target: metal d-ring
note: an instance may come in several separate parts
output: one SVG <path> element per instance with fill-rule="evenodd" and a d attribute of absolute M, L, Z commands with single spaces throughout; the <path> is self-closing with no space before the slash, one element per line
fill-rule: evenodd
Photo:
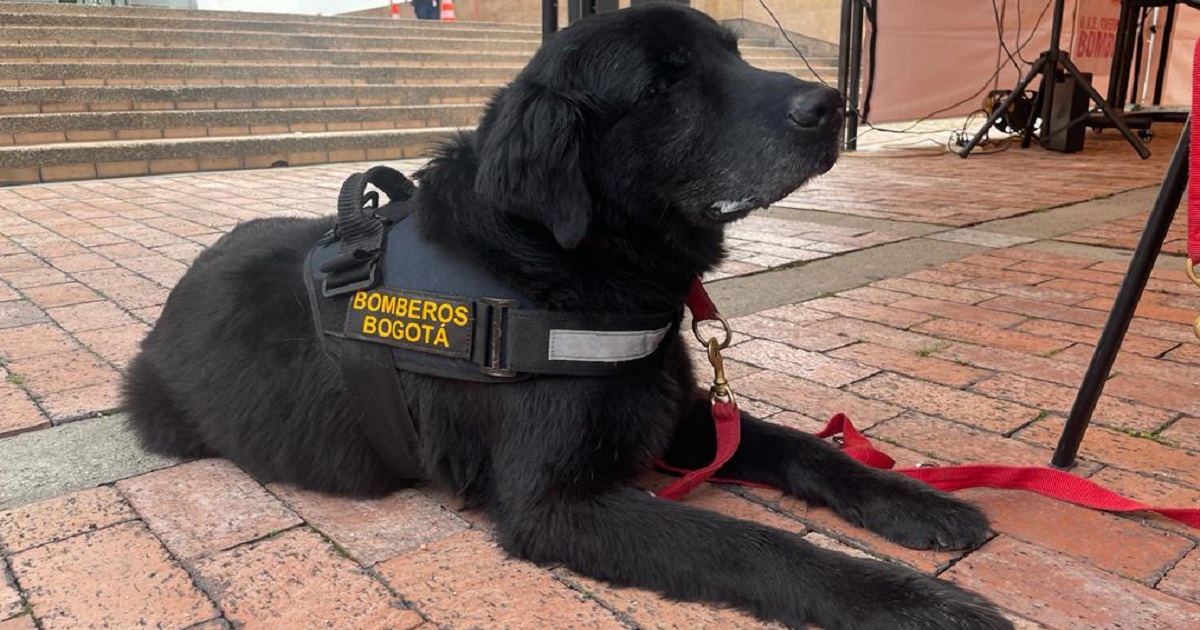
<path fill-rule="evenodd" d="M 724 339 L 719 343 L 718 348 L 723 349 L 727 348 L 731 343 L 732 335 L 731 327 L 725 318 L 718 313 L 714 313 L 715 319 L 722 325 L 724 332 Z M 695 337 L 699 343 L 707 347 L 710 341 L 701 336 L 698 327 L 700 320 L 693 319 L 691 325 Z"/>

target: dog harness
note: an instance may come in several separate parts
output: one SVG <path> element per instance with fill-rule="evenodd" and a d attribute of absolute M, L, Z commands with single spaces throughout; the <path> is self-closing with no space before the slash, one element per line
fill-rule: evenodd
<path fill-rule="evenodd" d="M 501 282 L 470 261 L 424 238 L 412 198 L 416 186 L 399 172 L 383 165 L 349 176 L 340 190 L 336 223 L 308 254 L 304 270 L 314 323 L 327 355 L 339 365 L 345 386 L 360 411 L 364 430 L 376 451 L 404 479 L 420 479 L 419 429 L 411 414 L 396 370 L 481 383 L 512 383 L 544 375 L 593 377 L 618 374 L 639 368 L 659 355 L 665 339 L 677 332 L 683 310 L 615 315 L 539 310 L 528 297 Z M 379 192 L 366 190 L 369 183 L 388 196 L 388 204 L 380 205 Z"/>

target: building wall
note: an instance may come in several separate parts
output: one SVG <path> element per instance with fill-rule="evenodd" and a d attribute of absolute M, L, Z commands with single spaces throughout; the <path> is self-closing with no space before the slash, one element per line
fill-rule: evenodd
<path fill-rule="evenodd" d="M 820 40 L 837 43 L 839 35 L 841 0 L 763 0 L 787 30 Z M 474 20 L 476 15 L 480 21 L 510 23 L 540 24 L 542 0 L 453 0 L 457 20 Z M 692 6 L 719 20 L 746 19 L 772 26 L 774 22 L 758 0 L 689 0 Z M 567 0 L 559 0 L 559 27 L 567 25 Z M 385 6 L 380 9 L 356 12 L 351 15 L 375 15 L 386 18 L 389 10 Z M 411 5 L 403 4 L 402 16 L 412 17 Z M 631 0 L 618 0 L 622 8 L 629 7 Z"/>

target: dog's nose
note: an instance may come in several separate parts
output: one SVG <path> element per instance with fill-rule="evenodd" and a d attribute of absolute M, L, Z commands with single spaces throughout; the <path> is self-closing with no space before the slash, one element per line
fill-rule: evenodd
<path fill-rule="evenodd" d="M 794 97 L 790 104 L 788 115 L 789 119 L 794 125 L 803 130 L 810 130 L 824 127 L 829 125 L 839 118 L 841 113 L 842 99 L 840 93 L 833 89 L 821 86 L 806 91 Z"/>

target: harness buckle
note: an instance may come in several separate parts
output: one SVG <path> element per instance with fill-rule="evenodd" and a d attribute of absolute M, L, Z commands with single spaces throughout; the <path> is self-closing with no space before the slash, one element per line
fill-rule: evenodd
<path fill-rule="evenodd" d="M 502 366 L 502 356 L 504 336 L 504 315 L 508 309 L 519 305 L 518 300 L 497 298 L 480 298 L 480 302 L 488 305 L 491 309 L 489 338 L 485 365 L 480 366 L 481 372 L 490 376 L 501 377 L 516 377 L 516 372 Z"/>
<path fill-rule="evenodd" d="M 361 250 L 357 250 L 352 256 L 340 256 L 325 263 L 321 270 L 328 274 L 322 284 L 322 292 L 325 297 L 332 297 L 374 287 L 377 281 L 377 272 L 379 252 L 362 255 Z M 359 275 L 359 278 L 347 280 L 346 275 Z"/>

